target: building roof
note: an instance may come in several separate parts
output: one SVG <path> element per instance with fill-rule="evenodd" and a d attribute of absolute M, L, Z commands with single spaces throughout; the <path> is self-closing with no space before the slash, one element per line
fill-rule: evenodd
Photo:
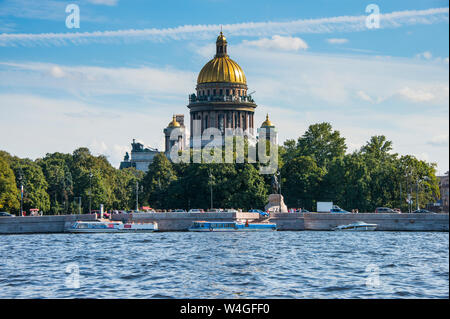
<path fill-rule="evenodd" d="M 261 127 L 274 127 L 274 124 L 270 121 L 268 113 L 266 116 L 266 120 L 262 123 Z"/>
<path fill-rule="evenodd" d="M 216 44 L 217 49 L 216 56 L 206 64 L 201 70 L 198 76 L 197 84 L 206 83 L 220 82 L 235 83 L 246 84 L 246 78 L 244 73 L 242 69 L 236 62 L 231 59 L 226 52 L 227 42 L 226 38 L 221 32 L 217 39 Z"/>
<path fill-rule="evenodd" d="M 176 117 L 177 116 L 173 115 L 173 119 L 168 125 L 168 127 L 180 127 L 181 125 L 177 122 Z"/>

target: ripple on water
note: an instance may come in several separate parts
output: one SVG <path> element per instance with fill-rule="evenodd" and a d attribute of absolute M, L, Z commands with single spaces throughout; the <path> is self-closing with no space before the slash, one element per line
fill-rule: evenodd
<path fill-rule="evenodd" d="M 173 232 L 169 233 L 135 234 L 88 234 L 80 236 L 72 234 L 23 235 L 3 236 L 0 248 L 0 298 L 206 298 L 448 298 L 449 260 L 448 256 L 449 238 L 447 233 L 391 232 L 357 233 L 312 232 L 206 233 Z M 79 265 L 80 289 L 66 287 L 66 280 L 71 274 L 65 273 L 68 264 Z M 379 281 L 379 286 L 370 287 L 365 284 L 370 275 Z"/>

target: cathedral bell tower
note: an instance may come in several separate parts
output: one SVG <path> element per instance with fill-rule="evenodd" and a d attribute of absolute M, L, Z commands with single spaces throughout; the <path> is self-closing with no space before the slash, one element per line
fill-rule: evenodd
<path fill-rule="evenodd" d="M 228 43 L 226 38 L 221 31 L 216 41 L 216 53 L 213 59 L 206 63 L 199 73 L 197 81 L 196 92 L 189 96 L 190 121 L 191 141 L 195 133 L 194 122 L 199 126 L 197 134 L 203 134 L 205 129 L 213 127 L 219 129 L 224 134 L 226 128 L 236 129 L 237 128 L 241 129 L 249 134 L 254 135 L 254 111 L 257 106 L 251 96 L 247 94 L 247 84 L 245 74 L 239 65 L 228 56 L 227 47 Z"/>

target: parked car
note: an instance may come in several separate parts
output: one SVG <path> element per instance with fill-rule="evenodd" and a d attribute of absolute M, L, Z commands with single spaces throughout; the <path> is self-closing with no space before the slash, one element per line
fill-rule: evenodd
<path fill-rule="evenodd" d="M 397 213 L 402 213 L 400 209 L 398 208 L 394 208 L 393 211 Z"/>
<path fill-rule="evenodd" d="M 181 213 L 185 213 L 187 212 L 183 209 L 175 209 L 174 212 Z"/>
<path fill-rule="evenodd" d="M 209 209 L 205 212 L 210 213 L 220 213 L 221 211 L 220 209 L 216 208 L 213 208 Z"/>
<path fill-rule="evenodd" d="M 269 215 L 269 213 L 263 211 L 258 209 L 250 209 L 249 212 L 259 213 L 261 216 L 268 217 Z"/>
<path fill-rule="evenodd" d="M 0 212 L 0 217 L 15 217 L 15 215 L 13 215 L 7 212 Z"/>
<path fill-rule="evenodd" d="M 330 213 L 351 213 L 343 209 L 336 205 L 333 205 L 331 211 L 330 209 Z"/>
<path fill-rule="evenodd" d="M 187 212 L 190 213 L 204 213 L 204 210 L 202 209 L 191 209 Z"/>
<path fill-rule="evenodd" d="M 392 209 L 387 207 L 377 207 L 375 211 L 375 213 L 395 213 L 397 212 Z"/>
<path fill-rule="evenodd" d="M 229 209 L 226 209 L 222 210 L 222 212 L 227 213 L 235 213 L 239 212 L 235 209 L 231 209 L 233 208 Z"/>
<path fill-rule="evenodd" d="M 413 213 L 430 213 L 432 214 L 435 213 L 428 210 L 424 209 L 421 209 L 413 211 Z"/>

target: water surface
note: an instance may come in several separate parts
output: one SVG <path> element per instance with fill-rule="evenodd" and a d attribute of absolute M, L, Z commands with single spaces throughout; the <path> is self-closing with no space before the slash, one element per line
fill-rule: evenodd
<path fill-rule="evenodd" d="M 272 232 L 195 233 L 185 232 L 164 232 L 133 234 L 64 234 L 0 235 L 0 298 L 449 298 L 449 234 L 434 232 L 315 232 L 311 231 L 289 232 Z"/>

